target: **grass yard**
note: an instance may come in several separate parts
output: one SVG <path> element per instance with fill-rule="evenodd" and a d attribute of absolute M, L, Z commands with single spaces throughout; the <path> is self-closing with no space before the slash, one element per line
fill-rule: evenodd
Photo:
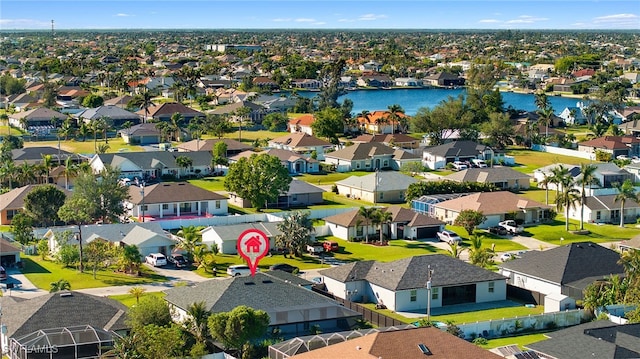
<path fill-rule="evenodd" d="M 446 254 L 443 250 L 424 242 L 401 240 L 393 240 L 389 241 L 387 246 L 380 246 L 372 244 L 367 244 L 363 242 L 350 242 L 331 236 L 318 238 L 322 240 L 329 240 L 338 242 L 341 250 L 333 255 L 337 260 L 347 261 L 376 260 L 386 262 L 405 258 L 418 255 L 435 254 L 435 253 Z M 369 241 L 372 243 L 377 242 L 378 238 L 370 236 Z"/>
<path fill-rule="evenodd" d="M 611 224 L 598 225 L 589 223 L 584 223 L 584 228 L 590 231 L 590 234 L 583 235 L 570 233 L 565 230 L 565 222 L 563 216 L 559 216 L 556 220 L 547 224 L 526 228 L 526 231 L 533 237 L 540 240 L 557 245 L 561 244 L 560 237 L 565 239 L 561 242 L 565 244 L 575 242 L 590 241 L 598 243 L 618 241 L 632 238 L 640 233 L 640 228 L 636 228 L 634 224 L 629 224 L 624 228 Z M 579 229 L 579 221 L 573 220 L 569 220 L 569 229 L 572 231 Z"/>
<path fill-rule="evenodd" d="M 479 345 L 483 348 L 487 349 L 491 349 L 503 346 L 510 345 L 517 345 L 524 350 L 526 345 L 542 341 L 548 339 L 543 333 L 539 333 L 535 334 L 528 334 L 517 336 L 503 338 L 489 339 L 487 345 Z"/>
<path fill-rule="evenodd" d="M 513 169 L 530 175 L 535 169 L 552 164 L 557 163 L 579 164 L 584 162 L 585 163 L 589 162 L 589 160 L 576 157 L 555 154 L 543 152 L 534 151 L 526 149 L 509 149 L 506 153 L 507 155 L 514 156 L 516 160 L 516 165 Z"/>
<path fill-rule="evenodd" d="M 8 126 L 4 125 L 0 125 L 0 135 L 4 136 L 5 135 L 10 135 L 19 136 L 23 134 L 24 133 L 20 130 L 13 127 Z"/>
<path fill-rule="evenodd" d="M 11 230 L 11 226 L 9 225 L 0 225 L 0 232 L 10 232 Z"/>
<path fill-rule="evenodd" d="M 43 261 L 39 256 L 33 256 L 23 255 L 22 260 L 24 264 L 23 274 L 37 287 L 49 291 L 51 283 L 63 279 L 69 281 L 72 290 L 79 289 L 124 285 L 142 284 L 167 281 L 166 277 L 158 275 L 147 269 L 142 267 L 143 277 L 135 277 L 109 270 L 99 270 L 95 280 L 90 268 L 86 268 L 84 273 L 80 273 L 74 268 L 66 268 L 61 265 L 49 260 Z"/>
<path fill-rule="evenodd" d="M 62 140 L 60 143 L 61 145 L 61 149 L 71 152 L 84 154 L 89 153 L 95 153 L 95 146 L 93 138 L 87 138 L 86 141 L 67 140 L 67 141 Z M 140 146 L 127 144 L 120 138 L 109 139 L 108 145 L 110 146 L 108 153 L 121 152 L 140 152 L 145 150 Z M 24 147 L 31 147 L 48 146 L 57 148 L 58 144 L 57 140 L 53 141 L 40 141 L 30 142 L 28 141 L 24 143 Z M 97 142 L 97 147 L 105 143 L 105 142 L 99 138 Z"/>
<path fill-rule="evenodd" d="M 326 174 L 303 174 L 297 178 L 311 184 L 318 185 L 333 185 L 335 182 L 340 181 L 352 176 L 363 176 L 368 175 L 374 172 L 356 171 L 352 172 L 347 172 L 343 173 L 339 172 L 334 172 Z"/>
<path fill-rule="evenodd" d="M 124 294 L 122 295 L 113 295 L 108 297 L 115 300 L 116 300 L 128 307 L 132 307 L 137 304 L 136 298 L 132 295 L 128 294 Z M 164 292 L 144 292 L 140 297 L 140 301 L 147 297 L 151 297 L 153 296 L 157 297 L 164 298 L 165 294 Z"/>
<path fill-rule="evenodd" d="M 201 179 L 196 179 L 188 180 L 187 182 L 204 189 L 215 192 L 220 191 L 225 191 L 224 186 L 224 177 L 208 177 Z"/>
<path fill-rule="evenodd" d="M 513 241 L 509 237 L 504 238 L 493 234 L 483 230 L 477 230 L 477 233 L 482 236 L 482 248 L 491 248 L 495 243 L 495 251 L 498 252 L 525 250 L 528 248 L 518 243 Z M 459 226 L 452 226 L 448 225 L 447 229 L 451 230 L 457 233 L 463 239 L 462 246 L 468 248 L 470 245 L 469 235 L 467 233 L 465 229 Z"/>
<path fill-rule="evenodd" d="M 272 264 L 285 263 L 298 267 L 302 272 L 306 269 L 327 268 L 330 266 L 321 264 L 319 259 L 305 254 L 302 258 L 289 258 L 288 255 L 286 259 L 283 255 L 273 255 L 264 257 L 260 260 L 259 269 L 263 271 L 267 270 Z M 238 255 L 222 254 L 215 255 L 216 267 L 218 271 L 217 276 L 226 276 L 226 268 L 231 265 L 240 264 L 246 264 L 245 260 Z M 197 269 L 195 272 L 204 277 L 213 277 L 212 273 L 205 272 L 204 269 Z"/>

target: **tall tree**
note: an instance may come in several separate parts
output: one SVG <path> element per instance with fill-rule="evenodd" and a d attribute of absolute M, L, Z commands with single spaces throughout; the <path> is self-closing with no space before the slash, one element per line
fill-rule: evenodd
<path fill-rule="evenodd" d="M 237 162 L 230 165 L 229 170 L 224 182 L 224 186 L 227 191 L 233 192 L 242 198 L 249 200 L 254 208 L 262 209 L 270 202 L 276 201 L 279 195 L 287 192 L 292 179 L 287 170 L 281 163 L 277 157 L 266 154 L 253 154 L 248 158 L 241 158 Z"/>
<path fill-rule="evenodd" d="M 182 170 L 182 174 L 177 177 L 181 177 L 187 173 L 189 168 L 193 165 L 193 161 L 192 158 L 185 156 L 178 156 L 176 159 L 176 163 Z"/>
<path fill-rule="evenodd" d="M 385 224 L 388 225 L 390 224 L 393 218 L 393 216 L 391 212 L 379 209 L 377 210 L 376 211 L 375 218 L 377 223 L 379 227 L 379 242 L 381 246 L 384 242 L 384 238 L 383 227 Z"/>
<path fill-rule="evenodd" d="M 325 137 L 332 143 L 337 143 L 338 139 L 338 135 L 344 133 L 344 125 L 342 113 L 339 109 L 331 108 L 325 108 L 315 114 L 316 120 L 311 125 L 314 134 L 319 137 Z"/>
<path fill-rule="evenodd" d="M 386 113 L 388 114 L 388 118 L 392 125 L 392 133 L 395 133 L 398 128 L 400 128 L 401 133 L 403 130 L 401 126 L 399 126 L 401 119 L 406 117 L 404 109 L 398 104 L 392 104 L 387 107 Z"/>
<path fill-rule="evenodd" d="M 147 296 L 142 299 L 139 304 L 129 309 L 126 320 L 127 323 L 135 332 L 148 325 L 154 325 L 162 327 L 169 327 L 172 322 L 171 312 L 167 302 L 162 298 L 155 296 Z"/>
<path fill-rule="evenodd" d="M 626 179 L 623 183 L 614 183 L 614 187 L 616 188 L 618 192 L 615 196 L 614 201 L 616 202 L 620 202 L 620 227 L 624 227 L 624 218 L 625 204 L 627 200 L 630 200 L 637 203 L 640 201 L 638 194 L 636 191 L 632 181 L 630 179 Z"/>
<path fill-rule="evenodd" d="M 75 194 L 66 200 L 64 205 L 58 210 L 58 215 L 61 220 L 67 223 L 71 223 L 77 225 L 78 229 L 78 237 L 77 237 L 79 248 L 79 271 L 84 272 L 83 259 L 83 249 L 82 226 L 90 223 L 91 217 L 88 211 L 91 203 L 86 199 L 80 196 L 76 196 Z"/>
<path fill-rule="evenodd" d="M 184 323 L 185 329 L 193 336 L 197 343 L 206 345 L 209 336 L 208 319 L 212 313 L 206 308 L 206 302 L 202 301 L 193 303 L 187 308 L 187 318 Z"/>
<path fill-rule="evenodd" d="M 64 203 L 66 198 L 65 194 L 55 186 L 51 185 L 43 185 L 35 188 L 24 197 L 24 205 L 26 213 L 33 219 L 35 224 L 46 226 L 53 224 L 58 220 L 57 212 Z"/>
<path fill-rule="evenodd" d="M 289 251 L 290 255 L 294 255 L 297 257 L 301 257 L 306 246 L 311 240 L 311 234 L 314 230 L 312 222 L 309 218 L 310 214 L 309 212 L 295 211 L 284 217 L 283 221 L 277 223 L 277 227 L 282 233 L 276 236 L 275 241 L 277 247 L 285 248 Z"/>
<path fill-rule="evenodd" d="M 551 123 L 554 116 L 554 112 L 553 108 L 550 106 L 540 110 L 538 110 L 539 120 L 539 122 L 545 125 L 545 138 L 549 138 L 548 128 Z"/>
<path fill-rule="evenodd" d="M 107 165 L 96 177 L 92 173 L 80 172 L 74 184 L 74 192 L 72 196 L 84 199 L 90 204 L 86 211 L 92 221 L 101 221 L 105 223 L 114 223 L 119 222 L 121 216 L 125 213 L 125 209 L 122 204 L 129 196 L 129 192 L 127 187 L 122 185 L 120 181 L 120 171 Z"/>
<path fill-rule="evenodd" d="M 197 247 L 202 244 L 202 238 L 197 227 L 193 226 L 189 226 L 187 227 L 183 227 L 179 230 L 177 234 L 180 238 L 177 248 L 179 248 L 185 251 L 189 259 L 194 260 L 194 253 Z"/>
<path fill-rule="evenodd" d="M 342 72 L 347 62 L 343 59 L 326 64 L 320 71 L 320 77 L 323 82 L 322 90 L 319 95 L 319 100 L 318 109 L 321 110 L 328 108 L 338 109 L 339 105 L 337 101 L 340 94 L 339 85 Z"/>
<path fill-rule="evenodd" d="M 214 313 L 209 317 L 208 322 L 209 331 L 214 339 L 220 341 L 227 349 L 236 349 L 239 354 L 235 356 L 239 358 L 244 358 L 243 354 L 245 346 L 250 344 L 252 340 L 260 338 L 266 334 L 270 319 L 268 314 L 264 311 L 260 310 L 255 310 L 246 306 L 239 306 L 228 312 Z"/>
<path fill-rule="evenodd" d="M 32 217 L 26 214 L 22 213 L 18 213 L 12 218 L 11 225 L 11 231 L 14 240 L 23 245 L 28 245 L 34 239 L 33 230 L 33 221 Z"/>
<path fill-rule="evenodd" d="M 367 207 L 361 206 L 358 211 L 358 214 L 364 219 L 365 225 L 364 229 L 365 235 L 365 243 L 369 243 L 369 225 L 373 219 L 375 214 L 375 208 L 373 207 Z"/>
<path fill-rule="evenodd" d="M 565 210 L 565 230 L 569 232 L 569 211 L 571 208 L 575 209 L 575 204 L 580 202 L 580 192 L 574 188 L 574 181 L 570 175 L 563 178 L 560 183 L 562 190 L 558 197 L 556 199 L 556 207 L 558 211 Z"/>
<path fill-rule="evenodd" d="M 581 199 L 580 203 L 581 207 L 580 224 L 580 230 L 584 230 L 584 209 L 587 199 L 585 186 L 589 186 L 589 189 L 593 185 L 601 185 L 600 181 L 596 174 L 597 167 L 592 164 L 581 163 L 581 172 L 580 176 L 576 182 L 581 186 Z"/>
<path fill-rule="evenodd" d="M 461 211 L 454 221 L 454 225 L 458 226 L 462 226 L 467 232 L 471 236 L 474 232 L 476 227 L 482 223 L 487 219 L 482 212 L 469 209 Z"/>
<path fill-rule="evenodd" d="M 148 109 L 155 105 L 153 101 L 153 95 L 147 90 L 137 95 L 128 103 L 132 106 L 140 107 L 139 108 L 144 110 L 143 124 L 147 122 L 149 114 Z"/>
<path fill-rule="evenodd" d="M 214 145 L 212 153 L 213 154 L 212 159 L 212 167 L 218 169 L 222 166 L 228 165 L 227 152 L 227 145 L 224 141 L 219 141 Z"/>
<path fill-rule="evenodd" d="M 112 251 L 111 244 L 105 240 L 97 239 L 87 244 L 84 253 L 87 263 L 91 267 L 94 279 L 96 279 L 97 272 L 99 268 L 104 267 L 108 259 L 112 258 Z"/>

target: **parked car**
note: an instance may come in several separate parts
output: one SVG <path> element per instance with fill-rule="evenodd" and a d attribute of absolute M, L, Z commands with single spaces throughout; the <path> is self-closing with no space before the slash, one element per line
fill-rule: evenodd
<path fill-rule="evenodd" d="M 252 274 L 250 268 L 246 265 L 232 265 L 227 268 L 227 274 L 230 276 L 234 277 L 244 275 L 248 275 Z"/>
<path fill-rule="evenodd" d="M 145 262 L 155 267 L 159 267 L 167 265 L 167 258 L 161 253 L 151 253 L 145 257 Z"/>
<path fill-rule="evenodd" d="M 280 264 L 275 264 L 269 267 L 269 270 L 279 270 L 284 271 L 290 273 L 299 272 L 299 268 L 295 266 L 289 264 L 283 263 L 278 263 Z"/>
<path fill-rule="evenodd" d="M 494 227 L 489 227 L 487 230 L 491 233 L 499 235 L 506 235 L 508 232 L 504 227 L 500 226 L 492 226 Z"/>
<path fill-rule="evenodd" d="M 339 246 L 337 242 L 333 241 L 324 241 L 323 244 L 324 250 L 327 252 L 336 252 L 339 250 Z"/>
<path fill-rule="evenodd" d="M 467 169 L 468 167 L 469 166 L 465 163 L 460 161 L 456 161 L 452 163 L 455 170 L 459 170 L 458 171 Z"/>
<path fill-rule="evenodd" d="M 504 253 L 500 256 L 500 260 L 503 262 L 505 262 L 516 258 L 513 254 L 509 253 Z"/>
<path fill-rule="evenodd" d="M 313 254 L 318 254 L 323 252 L 324 251 L 324 247 L 322 243 L 318 242 L 316 242 L 314 243 L 308 244 L 306 247 L 307 252 Z"/>
<path fill-rule="evenodd" d="M 508 233 L 513 234 L 521 233 L 524 231 L 524 227 L 517 224 L 515 220 L 508 220 L 500 222 L 497 224 L 507 230 Z"/>
<path fill-rule="evenodd" d="M 473 167 L 480 168 L 487 168 L 488 166 L 486 162 L 484 160 L 480 159 L 472 159 L 471 162 L 473 166 Z"/>
<path fill-rule="evenodd" d="M 442 230 L 444 231 L 437 232 L 437 236 L 440 241 L 442 241 L 446 242 L 450 244 L 456 243 L 460 243 L 462 240 L 460 236 L 459 236 L 454 232 L 447 230 Z"/>
<path fill-rule="evenodd" d="M 168 257 L 168 262 L 173 264 L 178 268 L 185 268 L 189 266 L 190 264 L 188 260 L 181 254 L 173 254 Z"/>

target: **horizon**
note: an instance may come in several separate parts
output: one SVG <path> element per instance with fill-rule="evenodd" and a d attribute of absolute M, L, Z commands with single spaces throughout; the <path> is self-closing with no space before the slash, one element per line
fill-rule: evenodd
<path fill-rule="evenodd" d="M 640 27 L 640 9 L 636 0 L 599 0 L 593 1 L 565 0 L 556 1 L 548 0 L 404 0 L 392 2 L 377 0 L 368 1 L 356 0 L 272 0 L 264 1 L 242 0 L 190 0 L 186 1 L 166 0 L 153 1 L 147 0 L 90 0 L 86 1 L 72 0 L 4 0 L 0 20 L 0 31 L 51 30 L 53 19 L 55 30 L 63 31 L 68 30 L 230 30 L 351 30 L 355 31 L 372 30 L 473 30 L 477 31 L 528 30 L 625 30 L 638 31 Z"/>

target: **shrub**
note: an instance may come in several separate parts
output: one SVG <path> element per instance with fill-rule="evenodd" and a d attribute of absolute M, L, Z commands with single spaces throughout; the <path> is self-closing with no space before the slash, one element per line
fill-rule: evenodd
<path fill-rule="evenodd" d="M 486 345 L 488 344 L 488 340 L 486 338 L 482 337 L 479 337 L 472 340 L 473 344 L 480 345 Z"/>
<path fill-rule="evenodd" d="M 332 185 L 331 190 L 333 193 L 338 194 L 339 194 L 338 188 L 337 185 L 333 184 L 335 185 Z"/>

